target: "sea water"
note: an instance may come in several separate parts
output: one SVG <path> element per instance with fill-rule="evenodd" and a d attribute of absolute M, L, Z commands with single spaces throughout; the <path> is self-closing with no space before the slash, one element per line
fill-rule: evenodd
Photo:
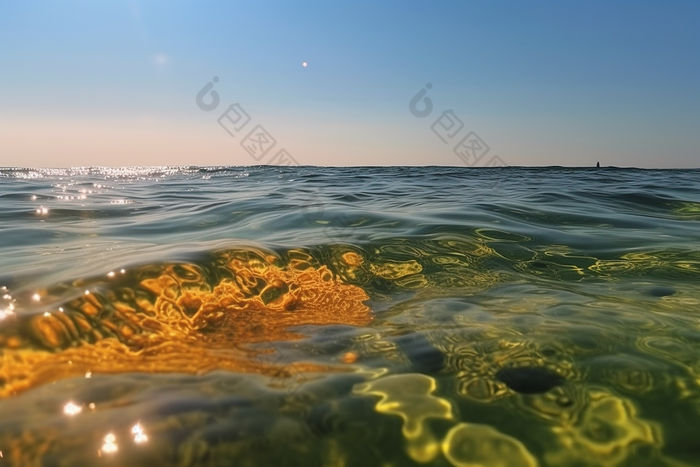
<path fill-rule="evenodd" d="M 0 466 L 162 465 L 439 466 L 540 466 L 700 465 L 700 171 L 602 168 L 260 167 L 1 169 L 0 178 Z"/>

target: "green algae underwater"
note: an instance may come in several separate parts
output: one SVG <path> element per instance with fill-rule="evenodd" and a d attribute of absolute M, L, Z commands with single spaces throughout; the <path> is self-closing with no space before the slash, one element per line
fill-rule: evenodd
<path fill-rule="evenodd" d="M 3 265 L 0 280 L 0 466 L 166 465 L 181 466 L 275 465 L 586 466 L 699 466 L 697 436 L 700 408 L 700 171 L 538 168 L 462 169 L 458 168 L 154 167 L 150 168 L 45 170 L 7 169 L 0 171 L 0 234 Z"/>

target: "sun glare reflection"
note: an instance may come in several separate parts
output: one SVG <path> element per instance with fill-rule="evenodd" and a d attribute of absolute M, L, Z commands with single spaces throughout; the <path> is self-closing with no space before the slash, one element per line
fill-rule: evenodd
<path fill-rule="evenodd" d="M 63 410 L 64 414 L 70 416 L 74 416 L 78 414 L 82 411 L 82 407 L 77 405 L 72 402 L 68 402 L 64 407 Z"/>
<path fill-rule="evenodd" d="M 116 436 L 112 433 L 110 433 L 105 436 L 103 444 L 99 452 L 103 452 L 107 454 L 115 453 L 118 449 L 116 442 Z"/>
<path fill-rule="evenodd" d="M 139 423 L 138 423 L 131 429 L 132 433 L 134 436 L 134 442 L 138 444 L 144 443 L 147 442 L 148 438 L 146 434 L 144 433 L 143 429 Z"/>
<path fill-rule="evenodd" d="M 14 303 L 8 303 L 4 309 L 0 308 L 0 322 L 9 316 L 14 314 Z M 1 298 L 8 301 L 12 300 L 12 296 L 9 293 L 5 293 Z M 3 291 L 8 291 L 7 287 L 5 285 L 0 289 Z"/>
<path fill-rule="evenodd" d="M 1 321 L 10 316 L 14 314 L 14 313 L 11 308 L 7 307 L 9 308 L 4 309 L 0 309 L 0 321 Z"/>

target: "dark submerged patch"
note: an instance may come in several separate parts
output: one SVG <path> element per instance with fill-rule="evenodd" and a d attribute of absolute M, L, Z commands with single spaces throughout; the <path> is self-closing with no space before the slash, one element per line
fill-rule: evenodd
<path fill-rule="evenodd" d="M 655 287 L 649 290 L 649 295 L 656 297 L 661 297 L 668 296 L 672 295 L 676 293 L 675 289 L 671 287 L 659 286 L 660 287 Z"/>
<path fill-rule="evenodd" d="M 565 379 L 559 375 L 541 367 L 524 367 L 522 368 L 508 368 L 500 370 L 496 373 L 496 377 L 514 391 L 525 394 L 533 394 L 542 393 L 562 384 Z"/>

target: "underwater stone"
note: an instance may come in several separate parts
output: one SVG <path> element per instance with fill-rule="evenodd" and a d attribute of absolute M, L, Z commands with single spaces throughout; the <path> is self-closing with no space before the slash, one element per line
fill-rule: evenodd
<path fill-rule="evenodd" d="M 660 297 L 669 296 L 674 294 L 677 292 L 672 287 L 668 287 L 660 286 L 659 287 L 655 287 L 649 290 L 649 295 L 656 297 Z"/>
<path fill-rule="evenodd" d="M 524 367 L 522 368 L 507 368 L 501 370 L 496 373 L 496 377 L 511 389 L 519 393 L 530 394 L 542 393 L 562 384 L 565 379 L 559 375 L 541 367 Z"/>

